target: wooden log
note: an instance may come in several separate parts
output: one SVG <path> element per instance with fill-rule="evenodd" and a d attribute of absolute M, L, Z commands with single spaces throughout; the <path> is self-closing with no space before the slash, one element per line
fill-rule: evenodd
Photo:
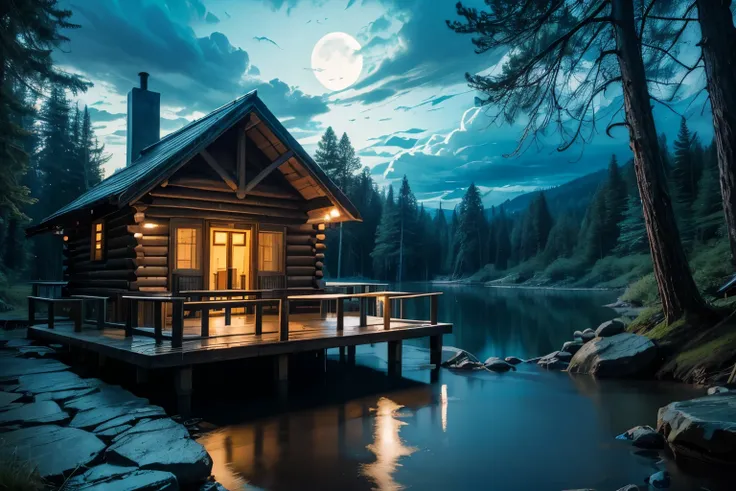
<path fill-rule="evenodd" d="M 215 220 L 230 221 L 242 221 L 247 215 L 232 213 L 191 209 L 166 208 L 156 207 L 152 207 L 147 210 L 147 216 L 151 217 L 182 218 Z M 287 225 L 304 222 L 302 219 L 284 218 L 270 216 L 267 221 L 272 224 L 282 224 Z"/>
<path fill-rule="evenodd" d="M 128 208 L 123 213 L 119 214 L 114 214 L 110 217 L 106 219 L 106 223 L 109 228 L 114 228 L 120 225 L 126 225 L 134 223 L 134 219 L 133 215 L 134 213 L 132 209 Z"/>
<path fill-rule="evenodd" d="M 106 253 L 108 260 L 112 259 L 123 258 L 136 258 L 136 252 L 134 247 L 126 247 L 128 246 L 120 248 L 114 249 L 108 249 Z"/>
<path fill-rule="evenodd" d="M 209 191 L 213 191 L 219 193 L 232 193 L 232 191 L 223 181 L 214 181 L 209 179 L 186 177 L 178 177 L 170 179 L 167 188 L 176 187 Z M 295 193 L 277 187 L 265 185 L 262 183 L 249 192 L 247 196 L 255 196 L 271 198 L 284 199 L 301 201 L 304 199 Z"/>
<path fill-rule="evenodd" d="M 167 267 L 149 266 L 144 267 L 139 267 L 135 270 L 135 274 L 138 278 L 157 277 L 167 277 L 169 271 Z"/>
<path fill-rule="evenodd" d="M 127 225 L 126 228 L 127 232 L 131 234 L 140 233 L 144 235 L 159 236 L 169 236 L 169 225 L 168 221 L 161 220 L 155 221 L 147 219 L 144 225 Z M 146 227 L 145 225 L 156 225 L 154 227 Z"/>
<path fill-rule="evenodd" d="M 287 287 L 312 287 L 314 279 L 313 276 L 287 276 Z"/>
<path fill-rule="evenodd" d="M 314 276 L 317 269 L 313 266 L 287 266 L 286 271 L 287 276 Z"/>
<path fill-rule="evenodd" d="M 145 235 L 144 233 L 143 237 L 138 239 L 138 243 L 144 246 L 168 246 L 169 242 L 169 237 L 160 235 Z"/>
<path fill-rule="evenodd" d="M 140 287 L 139 286 L 138 291 L 145 292 L 165 292 L 169 290 L 165 287 Z"/>
<path fill-rule="evenodd" d="M 315 277 L 319 279 L 323 278 L 324 274 L 325 273 L 321 270 L 316 270 L 314 274 Z"/>
<path fill-rule="evenodd" d="M 287 245 L 286 250 L 287 248 L 287 256 L 309 256 L 313 257 L 315 249 L 312 245 Z"/>
<path fill-rule="evenodd" d="M 168 262 L 168 257 L 164 256 L 155 257 L 151 256 L 147 257 L 145 256 L 137 260 L 137 264 L 140 266 L 144 266 L 148 267 L 153 266 L 167 266 Z"/>
<path fill-rule="evenodd" d="M 93 289 L 90 291 L 96 291 L 95 288 L 104 289 L 108 288 L 113 289 L 118 289 L 128 291 L 130 288 L 131 282 L 123 280 L 99 279 L 93 278 L 95 279 L 86 279 L 82 282 L 75 279 L 70 284 L 70 288 L 89 289 Z"/>
<path fill-rule="evenodd" d="M 286 242 L 288 246 L 290 244 L 295 245 L 314 245 L 318 240 L 314 237 L 309 235 L 305 235 L 287 234 L 286 237 Z"/>
<path fill-rule="evenodd" d="M 327 247 L 326 244 L 321 243 L 317 243 L 314 248 L 318 251 L 322 251 L 326 250 Z"/>
<path fill-rule="evenodd" d="M 143 278 L 139 277 L 136 281 L 138 288 L 143 287 L 165 287 L 167 284 L 167 277 L 145 277 Z"/>
<path fill-rule="evenodd" d="M 99 270 L 99 269 L 112 270 L 134 270 L 137 266 L 136 261 L 132 258 L 109 258 L 108 254 L 108 259 L 103 262 L 97 262 L 89 260 L 83 261 L 78 261 L 73 263 L 74 270 L 79 272 Z"/>
<path fill-rule="evenodd" d="M 168 256 L 169 247 L 165 246 L 149 246 L 139 245 L 135 247 L 136 254 L 138 252 L 142 252 L 145 257 L 156 256 Z"/>
<path fill-rule="evenodd" d="M 312 225 L 303 223 L 299 224 L 287 226 L 287 233 L 292 234 L 306 234 L 313 235 L 316 233 Z"/>
<path fill-rule="evenodd" d="M 311 266 L 315 265 L 315 260 L 313 255 L 305 256 L 288 256 L 287 254 L 286 261 L 287 266 Z"/>
<path fill-rule="evenodd" d="M 76 281 L 83 279 L 110 279 L 133 280 L 135 279 L 135 272 L 132 270 L 107 270 L 103 269 L 101 270 L 83 272 L 74 272 L 71 276 Z"/>
<path fill-rule="evenodd" d="M 244 205 L 210 201 L 201 201 L 189 199 L 154 198 L 152 204 L 154 207 L 173 208 L 206 211 L 222 212 L 254 216 L 261 216 L 294 219 L 306 219 L 306 213 L 296 210 L 287 210 L 283 209 L 251 206 Z"/>
<path fill-rule="evenodd" d="M 319 270 L 323 269 L 324 265 L 324 263 L 320 261 L 316 261 L 318 262 L 315 262 L 315 267 Z"/>
<path fill-rule="evenodd" d="M 326 237 L 326 235 L 324 234 L 317 234 L 316 236 L 316 240 L 321 241 L 325 241 Z"/>
<path fill-rule="evenodd" d="M 108 239 L 105 245 L 106 249 L 112 249 L 124 247 L 129 246 L 135 246 L 136 242 L 135 238 L 131 235 L 127 235 Z"/>
<path fill-rule="evenodd" d="M 323 253 L 317 253 L 314 255 L 315 259 L 320 260 L 324 260 L 325 258 L 325 254 Z"/>
<path fill-rule="evenodd" d="M 176 188 L 172 188 L 162 189 L 161 188 L 151 191 L 150 195 L 155 198 L 164 198 L 187 199 L 218 202 L 252 206 L 280 208 L 294 210 L 303 210 L 297 201 L 285 199 L 262 197 L 248 195 L 244 199 L 240 199 L 233 195 L 210 191 L 194 189 Z"/>

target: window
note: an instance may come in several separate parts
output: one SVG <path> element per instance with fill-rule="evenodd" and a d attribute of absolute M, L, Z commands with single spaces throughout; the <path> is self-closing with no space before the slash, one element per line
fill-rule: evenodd
<path fill-rule="evenodd" d="M 283 232 L 259 232 L 258 238 L 259 258 L 259 272 L 283 272 Z"/>
<path fill-rule="evenodd" d="M 92 261 L 103 261 L 104 241 L 104 223 L 101 221 L 92 223 L 91 250 L 90 256 Z"/>
<path fill-rule="evenodd" d="M 198 242 L 198 228 L 176 228 L 176 268 L 194 270 L 199 269 Z"/>

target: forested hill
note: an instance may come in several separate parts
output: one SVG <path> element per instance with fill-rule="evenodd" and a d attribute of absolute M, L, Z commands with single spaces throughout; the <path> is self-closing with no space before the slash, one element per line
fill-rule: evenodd
<path fill-rule="evenodd" d="M 597 190 L 606 179 L 607 173 L 606 168 L 596 172 L 588 174 L 558 186 L 545 190 L 545 195 L 550 212 L 554 217 L 563 212 L 570 212 L 574 214 L 582 214 L 593 199 Z M 522 212 L 528 209 L 533 199 L 538 195 L 538 191 L 522 194 L 501 204 L 507 213 L 512 214 Z"/>

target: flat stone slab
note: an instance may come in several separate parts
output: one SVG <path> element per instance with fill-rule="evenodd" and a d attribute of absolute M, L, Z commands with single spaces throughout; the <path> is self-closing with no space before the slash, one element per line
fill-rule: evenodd
<path fill-rule="evenodd" d="M 105 444 L 98 438 L 90 433 L 78 429 L 49 425 L 26 428 L 3 434 L 4 444 L 0 449 L 0 453 L 7 450 L 14 451 L 18 457 L 29 460 L 36 466 L 41 477 L 51 478 L 67 474 L 89 464 L 96 459 L 105 448 Z"/>
<path fill-rule="evenodd" d="M 138 470 L 136 467 L 128 466 L 119 466 L 108 464 L 102 464 L 91 468 L 82 474 L 76 475 L 71 478 L 67 481 L 67 486 L 71 489 L 96 484 L 120 477 Z"/>
<path fill-rule="evenodd" d="M 26 404 L 0 413 L 0 425 L 4 425 L 17 423 L 25 426 L 38 424 L 53 423 L 58 423 L 68 419 L 69 415 L 59 407 L 59 405 L 52 401 L 44 401 Z"/>
<path fill-rule="evenodd" d="M 212 467 L 212 460 L 202 445 L 191 439 L 185 427 L 167 418 L 151 421 L 137 425 L 132 429 L 116 437 L 116 441 L 106 450 L 105 457 L 109 463 L 120 465 L 134 465 L 146 470 L 159 470 L 173 473 L 181 486 L 193 484 L 203 481 L 210 475 Z"/>
<path fill-rule="evenodd" d="M 14 402 L 24 396 L 23 394 L 8 392 L 0 391 L 0 410 Z"/>
<path fill-rule="evenodd" d="M 117 406 L 104 406 L 79 412 L 74 417 L 69 425 L 71 427 L 89 429 L 96 428 L 105 423 L 113 419 L 123 416 L 133 416 L 133 420 L 151 417 L 161 417 L 166 416 L 165 412 L 161 407 L 144 405 L 139 402 L 135 401 L 130 403 Z"/>
<path fill-rule="evenodd" d="M 19 387 L 16 391 L 21 392 L 29 392 L 33 394 L 38 394 L 48 392 L 56 392 L 60 391 L 85 389 L 90 388 L 90 384 L 86 380 L 71 372 L 63 371 L 64 372 L 42 373 L 27 375 L 18 377 Z"/>
<path fill-rule="evenodd" d="M 674 402 L 660 409 L 658 413 L 657 430 L 664 435 L 676 458 L 691 458 L 717 464 L 736 465 L 736 393 L 727 392 L 685 401 Z"/>
<path fill-rule="evenodd" d="M 169 472 L 150 470 L 139 470 L 121 477 L 88 487 L 82 488 L 86 491 L 179 491 L 179 487 L 177 479 L 175 475 Z"/>
<path fill-rule="evenodd" d="M 64 408 L 69 410 L 84 411 L 91 409 L 112 406 L 116 406 L 130 403 L 149 404 L 147 399 L 138 397 L 126 390 L 118 386 L 111 386 L 104 384 L 99 386 L 99 391 L 82 396 L 64 403 Z M 94 383 L 89 384 L 94 386 Z"/>
<path fill-rule="evenodd" d="M 33 374 L 66 371 L 71 367 L 56 360 L 48 359 L 27 359 L 15 357 L 5 357 L 0 359 L 0 374 L 6 378 L 15 378 L 20 376 Z"/>
<path fill-rule="evenodd" d="M 97 390 L 94 386 L 90 388 L 82 389 L 76 389 L 41 393 L 35 396 L 35 401 L 51 400 L 62 404 L 66 401 L 84 396 L 94 392 Z"/>
<path fill-rule="evenodd" d="M 657 349 L 650 339 L 636 334 L 628 333 L 621 333 L 610 337 L 596 338 L 584 345 L 571 359 L 568 371 L 574 373 L 588 373 L 600 377 L 629 377 L 639 375 L 650 369 L 657 356 Z"/>
<path fill-rule="evenodd" d="M 161 417 L 165 417 L 166 415 L 162 408 L 155 406 L 146 406 L 146 409 L 134 410 L 106 422 L 93 429 L 95 433 L 104 431 L 114 427 L 126 424 L 131 424 L 131 425 L 137 421 L 148 418 Z"/>
<path fill-rule="evenodd" d="M 56 354 L 55 350 L 49 347 L 45 346 L 24 346 L 17 349 L 21 356 L 28 358 L 37 358 L 50 357 Z"/>

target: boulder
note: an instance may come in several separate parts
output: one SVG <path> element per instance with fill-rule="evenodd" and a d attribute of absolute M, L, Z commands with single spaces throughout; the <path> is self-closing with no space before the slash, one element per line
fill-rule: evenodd
<path fill-rule="evenodd" d="M 595 339 L 596 335 L 594 331 L 591 330 L 593 329 L 586 329 L 586 330 L 582 332 L 581 336 L 582 342 L 586 343 L 594 339 Z"/>
<path fill-rule="evenodd" d="M 715 464 L 736 465 L 736 414 L 736 392 L 728 392 L 684 401 L 674 402 L 660 409 L 658 415 L 657 430 L 664 435 L 676 458 L 692 458 Z"/>
<path fill-rule="evenodd" d="M 500 359 L 496 358 L 487 360 L 484 365 L 486 369 L 496 372 L 506 372 L 510 370 L 516 370 L 516 367 L 509 363 Z"/>
<path fill-rule="evenodd" d="M 625 325 L 620 319 L 614 319 L 603 323 L 599 325 L 595 332 L 595 337 L 608 337 L 625 332 Z"/>
<path fill-rule="evenodd" d="M 537 362 L 543 358 L 541 357 L 532 357 L 534 358 L 527 359 L 523 362 L 526 363 L 534 364 L 539 363 Z"/>
<path fill-rule="evenodd" d="M 158 470 L 172 473 L 176 476 L 178 483 L 182 486 L 194 484 L 204 481 L 210 474 L 212 469 L 212 460 L 202 445 L 191 439 L 185 427 L 167 418 L 139 424 L 115 438 L 113 444 L 107 449 L 105 454 L 107 462 L 118 465 L 134 465 L 145 470 Z"/>
<path fill-rule="evenodd" d="M 575 373 L 588 373 L 600 377 L 629 377 L 639 375 L 651 369 L 657 354 L 657 349 L 650 339 L 636 334 L 628 333 L 622 333 L 610 337 L 598 338 L 584 345 L 571 359 L 569 371 Z"/>
<path fill-rule="evenodd" d="M 566 341 L 563 345 L 560 351 L 568 352 L 573 356 L 585 344 L 581 341 Z"/>
<path fill-rule="evenodd" d="M 6 449 L 14 452 L 19 458 L 28 460 L 36 466 L 41 478 L 51 478 L 68 474 L 89 464 L 96 459 L 105 448 L 105 444 L 96 436 L 82 430 L 54 425 L 44 425 L 21 429 L 3 434 L 4 445 L 0 447 L 0 454 Z"/>
<path fill-rule="evenodd" d="M 578 338 L 582 339 L 583 335 L 583 332 L 578 330 L 575 330 L 573 334 L 573 339 Z"/>
<path fill-rule="evenodd" d="M 719 386 L 716 386 L 708 388 L 707 393 L 708 395 L 712 395 L 725 393 L 729 392 L 729 389 L 725 387 Z"/>
<path fill-rule="evenodd" d="M 670 477 L 668 471 L 660 471 L 653 474 L 644 480 L 649 484 L 650 488 L 651 487 L 655 489 L 668 489 L 670 486 Z"/>
<path fill-rule="evenodd" d="M 664 437 L 653 428 L 649 426 L 637 426 L 618 436 L 615 439 L 631 441 L 632 445 L 639 448 L 648 449 L 662 449 L 665 445 Z"/>
<path fill-rule="evenodd" d="M 554 358 L 563 361 L 568 361 L 572 358 L 572 354 L 568 352 L 564 351 L 556 351 L 544 356 L 538 362 L 545 362 Z"/>
<path fill-rule="evenodd" d="M 568 368 L 568 363 L 555 357 L 547 359 L 543 359 L 538 362 L 538 366 L 548 370 L 564 370 Z"/>
<path fill-rule="evenodd" d="M 513 356 L 510 356 L 505 358 L 505 361 L 510 364 L 515 365 L 519 364 L 523 362 L 523 360 L 517 357 Z"/>
<path fill-rule="evenodd" d="M 51 423 L 59 423 L 69 419 L 69 415 L 59 407 L 59 405 L 52 401 L 42 401 L 19 406 L 0 413 L 0 425 L 5 425 L 17 423 L 23 426 Z"/>

